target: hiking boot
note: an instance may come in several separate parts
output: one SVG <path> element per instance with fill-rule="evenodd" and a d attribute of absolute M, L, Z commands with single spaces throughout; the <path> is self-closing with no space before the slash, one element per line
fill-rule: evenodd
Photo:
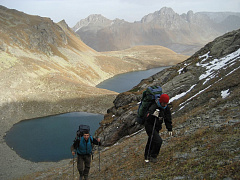
<path fill-rule="evenodd" d="M 157 162 L 157 158 L 151 157 L 150 158 L 150 162 L 156 163 Z"/>
<path fill-rule="evenodd" d="M 148 157 L 144 155 L 144 160 L 147 164 L 149 162 L 149 158 Z"/>
<path fill-rule="evenodd" d="M 79 180 L 83 180 L 83 176 L 81 176 L 80 175 Z"/>
<path fill-rule="evenodd" d="M 88 176 L 84 176 L 84 180 L 88 180 Z"/>

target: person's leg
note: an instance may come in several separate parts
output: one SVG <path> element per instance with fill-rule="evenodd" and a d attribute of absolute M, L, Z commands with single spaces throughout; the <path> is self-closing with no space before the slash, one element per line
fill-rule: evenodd
<path fill-rule="evenodd" d="M 90 170 L 91 159 L 91 155 L 85 155 L 84 157 L 84 161 L 85 167 L 83 173 L 83 175 L 85 179 L 86 180 L 88 179 L 89 170 Z"/>
<path fill-rule="evenodd" d="M 150 155 L 151 153 L 151 157 L 156 158 L 157 158 L 158 154 L 159 154 L 162 143 L 163 142 L 161 136 L 160 138 L 159 131 L 158 133 L 155 129 L 154 131 L 152 141 L 151 151 Z"/>
<path fill-rule="evenodd" d="M 149 157 L 151 150 L 151 146 L 149 151 L 150 140 L 151 142 L 151 136 L 148 136 L 148 140 L 146 146 L 145 147 L 145 151 L 144 156 L 145 160 L 149 159 L 149 158 L 148 155 Z"/>
<path fill-rule="evenodd" d="M 148 159 L 149 160 L 150 155 L 152 148 L 151 138 L 152 134 L 153 126 L 148 124 L 146 124 L 145 127 L 146 132 L 148 136 L 148 140 L 146 146 L 145 147 L 145 151 L 144 156 L 146 161 Z M 151 142 L 151 147 L 149 147 L 149 146 Z"/>
<path fill-rule="evenodd" d="M 83 176 L 83 171 L 84 171 L 83 167 L 84 163 L 83 156 L 82 155 L 78 155 L 77 164 L 77 166 L 80 176 L 81 179 Z"/>

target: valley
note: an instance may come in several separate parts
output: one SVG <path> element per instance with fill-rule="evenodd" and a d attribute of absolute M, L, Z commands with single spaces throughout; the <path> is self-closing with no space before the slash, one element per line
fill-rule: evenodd
<path fill-rule="evenodd" d="M 49 168 L 67 162 L 63 161 L 56 163 L 34 163 L 21 158 L 11 149 L 5 144 L 4 137 L 7 131 L 16 123 L 20 121 L 40 117 L 71 112 L 87 112 L 105 114 L 107 109 L 111 107 L 118 93 L 103 89 L 96 88 L 95 86 L 102 81 L 118 74 L 132 71 L 149 69 L 156 67 L 172 65 L 185 60 L 188 56 L 178 54 L 163 47 L 155 46 L 149 48 L 140 46 L 133 50 L 129 49 L 122 57 L 119 52 L 111 52 L 101 53 L 96 51 L 89 47 L 81 41 L 80 37 L 73 32 L 64 21 L 55 24 L 51 19 L 43 17 L 29 15 L 18 11 L 0 6 L 0 27 L 1 35 L 0 44 L 0 91 L 1 89 L 0 100 L 1 123 L 0 132 L 0 151 L 5 155 L 0 157 L 0 161 L 2 164 L 0 168 L 1 178 L 11 178 L 22 176 L 34 172 L 45 170 Z M 157 58 L 152 58 L 162 52 L 165 57 Z"/>

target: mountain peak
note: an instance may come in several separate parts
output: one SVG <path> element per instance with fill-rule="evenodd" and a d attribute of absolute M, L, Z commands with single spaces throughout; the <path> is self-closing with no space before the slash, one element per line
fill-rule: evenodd
<path fill-rule="evenodd" d="M 93 14 L 91 15 L 90 15 L 86 18 L 81 20 L 72 28 L 75 32 L 79 29 L 83 27 L 88 26 L 90 24 L 95 24 L 97 26 L 103 26 L 111 24 L 112 21 L 108 19 L 100 14 Z"/>
<path fill-rule="evenodd" d="M 85 19 L 86 21 L 91 22 L 104 22 L 110 20 L 100 14 L 93 14 L 91 15 L 90 15 L 86 18 Z"/>
<path fill-rule="evenodd" d="M 162 8 L 158 11 L 156 11 L 153 13 L 151 13 L 143 17 L 141 21 L 143 23 L 148 23 L 156 19 L 165 19 L 163 18 L 167 19 L 171 18 L 179 14 L 175 13 L 173 9 L 168 7 L 164 7 Z"/>
<path fill-rule="evenodd" d="M 69 27 L 65 20 L 64 19 L 62 20 L 56 24 L 60 25 L 60 26 L 68 29 Z"/>
<path fill-rule="evenodd" d="M 174 10 L 172 8 L 168 7 L 164 7 L 162 8 L 158 11 L 156 12 L 159 12 L 161 14 L 175 14 Z"/>

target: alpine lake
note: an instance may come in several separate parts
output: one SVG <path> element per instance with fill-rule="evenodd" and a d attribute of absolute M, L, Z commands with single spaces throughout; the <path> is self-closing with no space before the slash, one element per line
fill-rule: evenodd
<path fill-rule="evenodd" d="M 25 120 L 21 121 L 13 126 L 7 133 L 5 137 L 5 140 L 8 146 L 12 149 L 21 157 L 27 160 L 34 162 L 56 162 L 65 159 L 69 159 L 73 157 L 70 151 L 70 147 L 72 144 L 79 126 L 81 124 L 89 125 L 91 129 L 90 133 L 93 137 L 95 132 L 99 127 L 99 122 L 103 120 L 104 115 L 99 114 L 95 114 L 83 112 L 74 112 L 70 113 L 62 114 L 51 116 L 38 118 L 29 120 Z M 141 80 L 149 77 L 154 74 L 161 71 L 167 67 L 161 67 L 142 71 L 138 71 L 117 75 L 112 78 L 108 79 L 96 86 L 96 87 L 110 90 L 121 93 L 129 90 L 138 84 Z"/>

